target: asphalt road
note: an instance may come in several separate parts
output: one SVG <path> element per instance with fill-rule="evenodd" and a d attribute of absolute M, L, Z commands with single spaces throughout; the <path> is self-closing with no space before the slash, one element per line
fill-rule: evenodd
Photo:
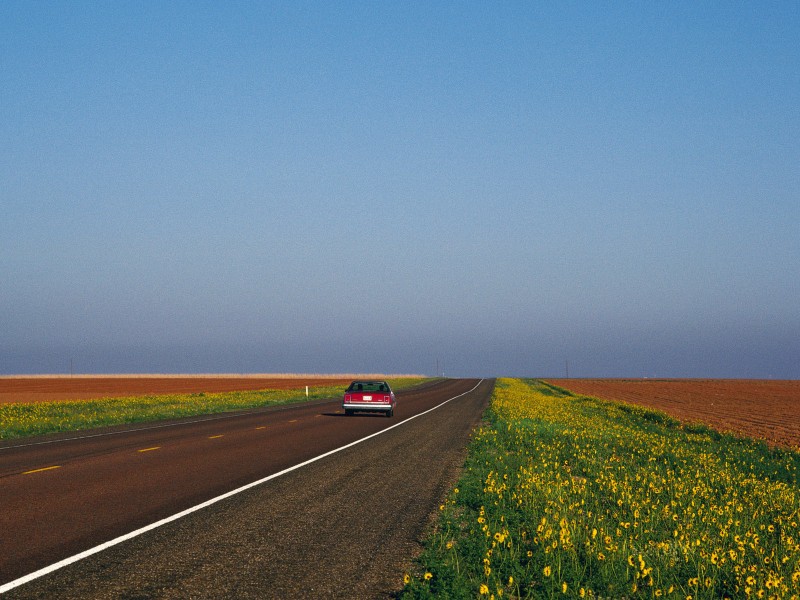
<path fill-rule="evenodd" d="M 367 440 L 258 485 L 8 591 L 8 598 L 227 598 L 318 597 L 369 598 L 389 597 L 402 586 L 402 576 L 432 513 L 455 480 L 470 433 L 486 405 L 493 385 L 492 381 L 447 380 L 430 387 L 399 393 L 395 417 L 364 415 L 345 417 L 338 402 L 255 411 L 241 415 L 111 430 L 102 435 L 44 443 L 44 439 L 0 445 L 0 585 L 153 523 L 394 425 L 454 397 L 464 394 L 439 408 Z"/>

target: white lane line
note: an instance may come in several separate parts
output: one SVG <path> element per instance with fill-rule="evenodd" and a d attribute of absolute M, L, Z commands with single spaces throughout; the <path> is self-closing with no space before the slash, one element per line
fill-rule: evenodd
<path fill-rule="evenodd" d="M 288 468 L 228 492 L 158 521 L 67 558 L 0 586 L 0 594 L 32 581 L 95 554 L 186 516 L 238 494 L 284 475 L 387 432 L 410 421 L 433 411 L 456 399 L 473 392 L 485 379 L 481 379 L 472 389 L 451 398 L 427 410 L 384 429 Z"/>

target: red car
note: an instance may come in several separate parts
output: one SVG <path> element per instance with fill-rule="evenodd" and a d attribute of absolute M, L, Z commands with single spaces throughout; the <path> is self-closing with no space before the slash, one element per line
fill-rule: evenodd
<path fill-rule="evenodd" d="M 344 393 L 343 402 L 343 407 L 346 415 L 350 415 L 357 411 L 383 412 L 388 417 L 392 417 L 396 404 L 395 396 L 387 382 L 383 381 L 353 381 Z"/>

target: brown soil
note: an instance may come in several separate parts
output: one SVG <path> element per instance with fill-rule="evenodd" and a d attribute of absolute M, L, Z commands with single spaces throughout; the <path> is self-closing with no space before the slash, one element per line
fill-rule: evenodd
<path fill-rule="evenodd" d="M 353 378 L 312 376 L 305 378 L 301 376 L 286 377 L 254 376 L 203 376 L 94 376 L 0 377 L 0 403 L 22 403 L 129 396 L 185 393 L 242 391 L 265 389 L 294 389 L 303 388 L 307 385 L 313 387 L 347 385 Z"/>
<path fill-rule="evenodd" d="M 729 431 L 739 435 L 763 439 L 771 444 L 800 449 L 800 380 L 652 380 L 630 379 L 550 379 L 549 383 L 579 394 L 622 401 L 661 410 L 685 422 L 703 422 L 721 431 Z"/>

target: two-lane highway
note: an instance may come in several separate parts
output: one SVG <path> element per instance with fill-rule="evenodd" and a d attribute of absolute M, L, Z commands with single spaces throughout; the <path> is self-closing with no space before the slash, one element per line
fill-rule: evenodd
<path fill-rule="evenodd" d="M 398 408 L 393 419 L 370 415 L 344 416 L 338 401 L 252 411 L 244 414 L 196 418 L 169 424 L 139 425 L 102 435 L 80 434 L 57 441 L 46 439 L 20 441 L 0 447 L 0 578 L 1 585 L 103 543 L 152 524 L 225 493 L 264 478 L 396 424 L 454 397 L 468 398 L 480 392 L 480 399 L 463 419 L 471 425 L 481 414 L 473 408 L 484 406 L 491 384 L 480 386 L 478 380 L 447 380 L 425 388 L 398 393 Z M 32 583 L 14 589 L 19 593 L 36 588 Z M 302 507 L 294 508 L 302 521 Z"/>

